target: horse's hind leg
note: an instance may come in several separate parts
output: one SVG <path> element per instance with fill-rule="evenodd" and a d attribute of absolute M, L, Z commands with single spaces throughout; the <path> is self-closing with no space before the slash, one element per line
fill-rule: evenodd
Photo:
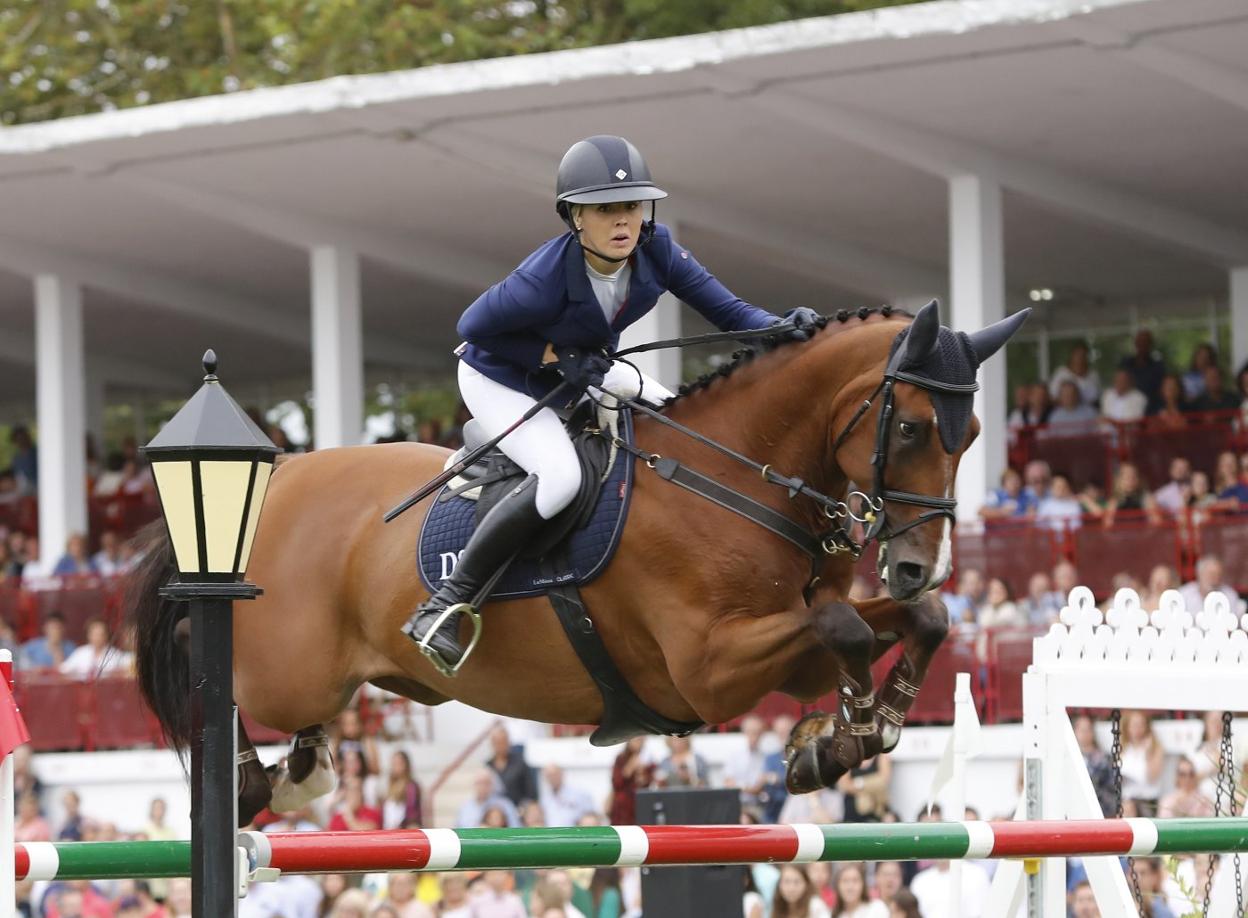
<path fill-rule="evenodd" d="M 257 755 L 255 748 L 240 719 L 237 726 L 238 818 L 239 828 L 249 825 L 264 808 L 270 805 L 272 794 L 270 782 L 265 770 Z"/>
<path fill-rule="evenodd" d="M 874 714 L 875 702 L 870 664 L 876 636 L 851 605 L 839 601 L 822 606 L 815 614 L 814 630 L 817 638 L 839 664 L 838 710 L 830 715 L 818 712 L 806 715 L 793 730 L 786 752 L 786 784 L 791 793 L 803 793 L 834 784 L 848 771 L 879 751 L 880 743 Z"/>
<path fill-rule="evenodd" d="M 336 776 L 329 748 L 329 740 L 322 725 L 318 724 L 299 730 L 292 738 L 288 753 L 279 764 L 268 769 L 272 789 L 271 810 L 281 813 L 293 812 L 303 808 L 313 800 L 333 790 L 336 785 Z"/>
<path fill-rule="evenodd" d="M 900 638 L 902 645 L 902 652 L 880 688 L 874 714 L 879 730 L 881 751 L 888 752 L 896 747 L 905 718 L 916 697 L 934 653 L 943 641 L 949 630 L 948 617 L 944 604 L 935 593 L 928 593 L 914 603 L 900 604 L 888 599 L 870 601 L 859 606 L 859 612 L 878 635 L 878 657 Z"/>

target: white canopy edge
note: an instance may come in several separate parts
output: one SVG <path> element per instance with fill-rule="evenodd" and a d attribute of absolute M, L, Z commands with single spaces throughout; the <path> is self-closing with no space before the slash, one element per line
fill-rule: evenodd
<path fill-rule="evenodd" d="M 1054 21 L 1146 0 L 940 0 L 932 2 L 694 35 L 442 65 L 370 75 L 336 77 L 320 81 L 189 99 L 0 129 L 0 154 L 21 155 L 101 141 L 129 138 L 187 128 L 230 124 L 265 118 L 359 108 L 400 101 L 607 77 L 674 72 L 757 57 L 867 41 L 954 35 L 994 26 Z"/>

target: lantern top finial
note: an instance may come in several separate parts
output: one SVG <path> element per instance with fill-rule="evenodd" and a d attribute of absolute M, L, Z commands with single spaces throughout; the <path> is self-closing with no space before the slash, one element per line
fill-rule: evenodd
<path fill-rule="evenodd" d="M 202 364 L 206 374 L 206 378 L 211 377 L 215 378 L 218 362 L 217 357 L 214 350 L 210 348 L 203 353 Z"/>

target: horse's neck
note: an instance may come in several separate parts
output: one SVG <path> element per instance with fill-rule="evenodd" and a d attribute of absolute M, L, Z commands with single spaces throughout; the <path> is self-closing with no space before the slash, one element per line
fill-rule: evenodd
<path fill-rule="evenodd" d="M 838 393 L 861 372 L 862 359 L 850 360 L 851 336 L 843 333 L 835 340 L 790 346 L 782 352 L 758 359 L 756 365 L 744 368 L 688 402 L 682 411 L 672 413 L 683 423 L 758 462 L 770 465 L 776 472 L 797 477 L 823 493 L 838 494 L 844 491 L 847 481 L 831 455 L 831 426 Z"/>

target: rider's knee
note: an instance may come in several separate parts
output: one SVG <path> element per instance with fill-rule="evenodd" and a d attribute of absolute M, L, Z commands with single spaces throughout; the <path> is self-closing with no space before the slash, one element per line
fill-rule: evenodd
<path fill-rule="evenodd" d="M 553 474 L 539 475 L 539 479 L 536 500 L 538 512 L 546 519 L 550 519 L 571 504 L 576 497 L 581 487 L 581 474 L 578 462 L 575 467 Z"/>

